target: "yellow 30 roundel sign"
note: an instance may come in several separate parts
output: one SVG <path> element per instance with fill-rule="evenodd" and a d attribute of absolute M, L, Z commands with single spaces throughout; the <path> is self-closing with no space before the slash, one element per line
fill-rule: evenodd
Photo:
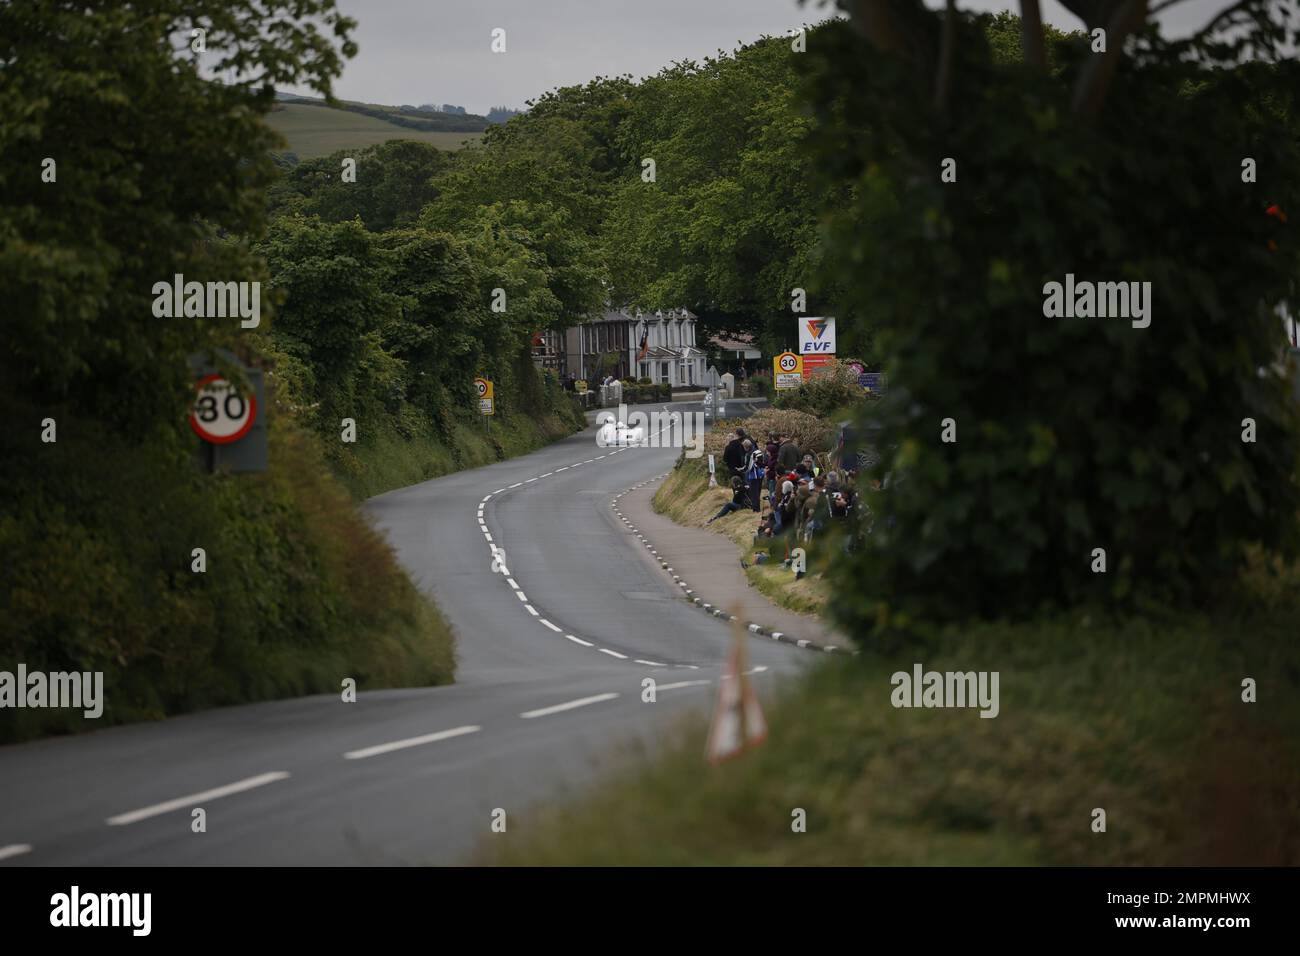
<path fill-rule="evenodd" d="M 798 388 L 803 382 L 803 357 L 797 354 L 787 351 L 776 356 L 773 361 L 773 380 L 777 389 Z"/>
<path fill-rule="evenodd" d="M 479 402 L 480 413 L 484 415 L 494 415 L 494 387 L 493 382 L 484 378 L 475 378 L 474 381 Z"/>

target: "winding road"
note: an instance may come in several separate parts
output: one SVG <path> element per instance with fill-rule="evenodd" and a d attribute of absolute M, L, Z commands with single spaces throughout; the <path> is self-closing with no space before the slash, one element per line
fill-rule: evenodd
<path fill-rule="evenodd" d="M 220 709 L 161 721 L 0 748 L 0 865 L 444 864 L 464 862 L 480 839 L 504 839 L 526 827 L 528 807 L 570 797 L 615 762 L 642 759 L 684 713 L 711 708 L 731 636 L 728 625 L 693 608 L 610 508 L 613 495 L 667 472 L 679 452 L 673 448 L 599 448 L 592 428 L 531 454 L 380 495 L 365 504 L 416 583 L 435 598 L 458 636 L 457 683 L 443 687 L 361 691 L 353 704 L 333 694 Z M 813 655 L 784 644 L 751 639 L 748 656 L 760 697 L 768 694 L 778 678 L 809 663 Z M 658 683 L 657 702 L 642 703 L 642 680 L 650 676 Z M 206 812 L 206 832 L 191 831 L 194 807 Z M 506 834 L 491 832 L 495 811 L 505 811 Z"/>

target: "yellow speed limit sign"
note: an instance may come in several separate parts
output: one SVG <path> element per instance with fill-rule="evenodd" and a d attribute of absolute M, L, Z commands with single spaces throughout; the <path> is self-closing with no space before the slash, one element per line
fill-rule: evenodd
<path fill-rule="evenodd" d="M 478 398 L 480 413 L 484 415 L 494 415 L 494 389 L 493 382 L 484 378 L 475 378 L 474 381 Z"/>
<path fill-rule="evenodd" d="M 803 357 L 793 352 L 786 351 L 776 356 L 773 361 L 773 377 L 776 389 L 796 388 L 803 384 Z"/>

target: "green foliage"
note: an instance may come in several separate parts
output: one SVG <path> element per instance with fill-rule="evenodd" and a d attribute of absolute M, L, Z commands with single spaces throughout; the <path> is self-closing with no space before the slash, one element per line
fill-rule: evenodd
<path fill-rule="evenodd" d="M 449 165 L 449 154 L 427 144 L 403 140 L 395 140 L 356 151 L 340 151 L 331 155 L 299 164 L 273 186 L 270 192 L 272 214 L 292 211 L 307 215 L 317 215 L 330 223 L 360 218 L 368 230 L 379 232 L 414 221 L 425 204 L 433 200 L 438 194 L 429 181 Z M 343 161 L 346 157 L 356 160 L 356 181 L 346 182 L 342 179 Z"/>
<path fill-rule="evenodd" d="M 0 521 L 0 670 L 101 670 L 105 673 L 105 725 L 270 697 L 339 692 L 342 677 L 354 677 L 361 688 L 449 683 L 454 662 L 451 630 L 409 581 L 386 544 L 327 471 L 313 440 L 281 424 L 271 429 L 271 471 L 258 475 L 226 477 L 202 475 L 190 454 L 119 438 L 94 421 L 60 409 L 5 403 L 6 420 L 33 422 L 50 413 L 58 422 L 58 442 L 42 446 L 36 428 L 0 430 L 0 481 L 8 500 Z M 0 741 L 87 728 L 79 712 L 35 709 L 0 722 Z M 192 571 L 192 549 L 206 550 L 206 573 Z"/>
<path fill-rule="evenodd" d="M 861 405 L 865 399 L 863 390 L 858 383 L 856 373 L 845 363 L 831 359 L 827 364 L 797 388 L 780 390 L 777 394 L 775 403 L 777 408 L 801 410 L 825 419 L 833 413 L 845 408 Z M 771 381 L 768 377 L 765 381 L 770 385 Z"/>
<path fill-rule="evenodd" d="M 275 173 L 274 137 L 260 121 L 273 104 L 273 84 L 308 86 L 325 93 L 352 51 L 352 21 L 336 14 L 332 0 L 202 1 L 161 0 L 144 6 L 94 2 L 76 6 L 41 0 L 0 6 L 0 62 L 4 63 L 5 95 L 0 100 L 0 281 L 6 308 L 0 376 L 5 388 L 41 403 L 62 403 L 139 436 L 163 424 L 178 434 L 191 391 L 186 355 L 237 333 L 238 320 L 156 319 L 152 313 L 152 287 L 180 272 L 190 281 L 264 278 L 243 243 L 219 241 L 218 234 L 247 235 L 263 223 L 262 192 Z M 233 83 L 210 82 L 198 69 L 198 55 L 172 44 L 195 24 L 207 26 L 205 74 L 238 77 Z M 43 158 L 57 160 L 57 183 L 41 182 Z M 275 17 L 278 30 L 269 36 L 261 31 L 264 17 Z"/>
<path fill-rule="evenodd" d="M 1137 61 L 1124 60 L 1101 116 L 1089 124 L 1071 114 L 1069 84 L 1088 61 L 1080 44 L 1057 46 L 1064 70 L 1054 77 L 997 62 L 984 39 L 981 20 L 959 22 L 947 119 L 930 110 L 931 89 L 915 83 L 914 64 L 872 51 L 847 25 L 835 28 L 811 51 L 823 166 L 851 178 L 856 200 L 836 217 L 829 241 L 850 313 L 867 316 L 891 381 L 875 417 L 892 483 L 881 504 L 893 526 L 877 523 L 866 550 L 840 565 L 840 614 L 848 626 L 872 639 L 926 621 L 1029 614 L 1041 606 L 1207 600 L 1234 579 L 1247 541 L 1289 550 L 1298 506 L 1296 411 L 1275 363 L 1285 342 L 1274 308 L 1293 288 L 1298 246 L 1266 208 L 1298 209 L 1297 64 L 1256 62 L 1212 71 L 1148 33 Z M 1152 326 L 1135 330 L 1127 319 L 1045 319 L 1043 285 L 1069 273 L 1083 280 L 1152 282 Z M 939 158 L 959 157 L 958 183 L 940 182 Z M 842 343 L 851 349 L 865 338 L 862 327 L 841 323 Z M 918 31 L 938 34 L 938 14 L 917 10 Z M 1242 183 L 1242 156 L 1258 161 L 1259 183 Z M 1091 573 L 1093 548 L 1107 550 L 1107 573 Z M 1257 421 L 1259 442 L 1242 443 L 1242 419 Z M 956 421 L 957 443 L 941 442 L 941 420 Z"/>

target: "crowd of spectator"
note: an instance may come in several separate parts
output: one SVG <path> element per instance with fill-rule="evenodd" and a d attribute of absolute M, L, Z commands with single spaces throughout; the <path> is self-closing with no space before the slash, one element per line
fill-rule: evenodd
<path fill-rule="evenodd" d="M 761 515 L 758 535 L 775 537 L 788 535 L 801 542 L 811 541 L 837 522 L 848 522 L 859 504 L 856 470 L 850 468 L 833 470 L 815 454 L 802 452 L 789 435 L 769 434 L 763 447 L 741 427 L 737 427 L 724 450 L 722 465 L 729 479 L 732 497 L 708 523 L 737 511 L 750 510 Z M 763 492 L 765 486 L 767 491 L 765 507 Z"/>

